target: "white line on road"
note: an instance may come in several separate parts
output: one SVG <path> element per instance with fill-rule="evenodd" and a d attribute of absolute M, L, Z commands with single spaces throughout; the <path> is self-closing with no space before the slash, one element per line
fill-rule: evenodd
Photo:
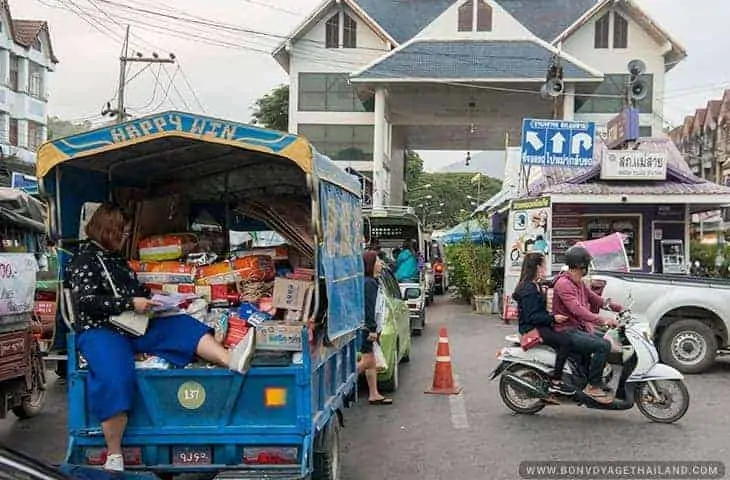
<path fill-rule="evenodd" d="M 469 429 L 464 391 L 463 391 L 457 395 L 450 395 L 449 398 L 450 413 L 452 426 L 456 429 Z M 455 384 L 460 385 L 460 383 L 458 375 L 454 375 Z"/>

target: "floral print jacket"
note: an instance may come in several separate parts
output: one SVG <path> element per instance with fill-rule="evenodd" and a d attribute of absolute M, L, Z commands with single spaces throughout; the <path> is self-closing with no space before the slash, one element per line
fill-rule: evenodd
<path fill-rule="evenodd" d="M 149 297 L 150 290 L 139 282 L 135 273 L 121 254 L 108 251 L 95 242 L 91 241 L 82 244 L 70 262 L 66 265 L 66 275 L 70 288 L 76 320 L 75 330 L 82 332 L 93 328 L 108 327 L 120 331 L 109 324 L 109 317 L 123 313 L 124 311 L 133 310 L 133 297 Z M 101 263 L 103 261 L 111 276 L 119 296 L 115 297 Z"/>

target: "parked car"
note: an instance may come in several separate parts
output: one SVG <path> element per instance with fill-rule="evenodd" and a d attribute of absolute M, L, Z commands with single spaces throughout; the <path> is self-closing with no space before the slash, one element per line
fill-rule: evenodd
<path fill-rule="evenodd" d="M 29 456 L 13 450 L 4 446 L 0 446 L 0 479 L 46 480 L 160 480 L 157 476 L 151 473 L 119 472 L 108 472 L 98 468 L 69 465 L 63 465 L 59 467 L 52 466 Z"/>
<path fill-rule="evenodd" d="M 592 274 L 592 287 L 597 290 L 603 290 L 602 295 L 624 303 L 630 296 L 633 301 L 633 311 L 649 325 L 649 333 L 655 342 L 662 362 L 674 367 L 683 373 L 703 373 L 711 367 L 719 353 L 730 354 L 730 341 L 728 333 L 730 329 L 730 280 L 688 277 L 683 275 L 607 272 L 602 271 Z"/>
<path fill-rule="evenodd" d="M 402 297 L 406 303 L 409 313 L 410 328 L 412 336 L 421 336 L 426 324 L 426 307 L 429 303 L 429 300 L 419 284 L 401 283 L 399 285 Z"/>
<path fill-rule="evenodd" d="M 411 341 L 411 333 L 409 311 L 402 297 L 400 287 L 390 271 L 382 270 L 379 280 L 380 286 L 378 303 L 379 311 L 375 314 L 381 316 L 382 326 L 380 338 L 380 344 L 386 359 L 387 367 L 378 372 L 379 388 L 386 392 L 392 392 L 398 389 L 399 381 L 399 363 L 410 361 Z"/>

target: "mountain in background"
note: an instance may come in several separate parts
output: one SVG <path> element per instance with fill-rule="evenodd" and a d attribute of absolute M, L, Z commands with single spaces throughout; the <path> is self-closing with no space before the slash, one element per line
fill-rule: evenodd
<path fill-rule="evenodd" d="M 473 154 L 469 166 L 465 165 L 465 157 L 442 168 L 434 173 L 475 173 L 479 172 L 487 176 L 498 180 L 502 180 L 504 176 L 506 157 L 505 151 L 485 151 Z"/>

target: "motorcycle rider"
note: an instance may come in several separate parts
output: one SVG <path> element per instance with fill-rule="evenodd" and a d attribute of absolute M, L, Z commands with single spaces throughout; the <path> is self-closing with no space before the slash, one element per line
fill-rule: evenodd
<path fill-rule="evenodd" d="M 568 272 L 561 272 L 554 284 L 554 292 L 552 308 L 555 316 L 565 316 L 569 319 L 556 324 L 555 329 L 569 336 L 572 342 L 573 350 L 580 354 L 590 358 L 588 377 L 588 385 L 583 392 L 602 403 L 612 403 L 611 389 L 603 382 L 603 372 L 612 344 L 596 331 L 597 326 L 616 327 L 616 319 L 603 320 L 598 313 L 602 308 L 618 312 L 623 310 L 622 306 L 604 299 L 591 290 L 584 280 L 593 258 L 585 247 L 573 246 L 565 253 L 565 262 L 568 268 Z"/>

